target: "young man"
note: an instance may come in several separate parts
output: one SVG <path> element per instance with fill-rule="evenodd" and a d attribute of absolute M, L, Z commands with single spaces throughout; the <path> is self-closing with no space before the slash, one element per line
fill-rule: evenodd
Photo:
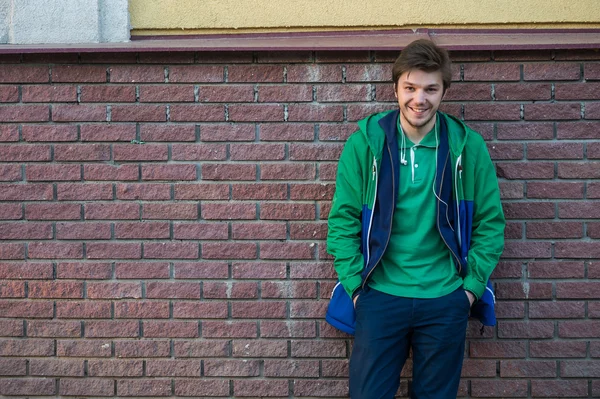
<path fill-rule="evenodd" d="M 462 366 L 469 309 L 486 293 L 486 284 L 503 250 L 504 220 L 495 171 L 483 139 L 459 120 L 437 110 L 451 81 L 450 61 L 446 51 L 426 40 L 418 40 L 406 47 L 393 66 L 393 81 L 399 109 L 372 115 L 359 122 L 359 130 L 349 138 L 339 162 L 335 194 L 329 220 L 328 251 L 335 257 L 334 266 L 339 276 L 341 292 L 355 308 L 355 340 L 350 362 L 350 395 L 352 399 L 382 399 L 393 398 L 399 386 L 400 373 L 411 349 L 413 362 L 411 399 L 447 399 L 456 397 Z"/>

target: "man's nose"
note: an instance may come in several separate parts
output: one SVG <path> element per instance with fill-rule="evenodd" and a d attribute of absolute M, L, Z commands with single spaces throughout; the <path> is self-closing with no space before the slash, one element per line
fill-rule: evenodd
<path fill-rule="evenodd" d="M 418 103 L 420 104 L 425 102 L 425 92 L 422 90 L 417 90 L 415 93 L 415 95 L 414 100 Z"/>

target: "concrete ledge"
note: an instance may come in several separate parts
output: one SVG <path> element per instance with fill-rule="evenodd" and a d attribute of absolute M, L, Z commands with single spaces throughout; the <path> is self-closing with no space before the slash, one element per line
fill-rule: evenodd
<path fill-rule="evenodd" d="M 0 45 L 0 54 L 17 53 L 78 53 L 101 52 L 158 52 L 199 51 L 265 51 L 330 50 L 399 50 L 414 40 L 421 38 L 428 38 L 450 50 L 525 50 L 558 49 L 600 49 L 600 30 L 494 30 L 490 31 L 476 30 L 433 30 L 420 30 L 328 32 L 324 33 L 283 33 L 273 34 L 227 35 L 148 37 L 138 37 L 128 43 L 99 43 L 27 45 Z"/>

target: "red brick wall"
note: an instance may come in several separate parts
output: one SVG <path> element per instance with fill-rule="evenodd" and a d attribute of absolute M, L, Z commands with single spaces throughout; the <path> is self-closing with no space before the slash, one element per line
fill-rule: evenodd
<path fill-rule="evenodd" d="M 324 323 L 323 316 L 335 277 L 324 243 L 338 155 L 356 120 L 372 112 L 394 107 L 388 71 L 396 54 L 374 52 L 21 55 L 0 57 L 0 240 L 0 396 L 80 396 L 323 397 L 347 395 L 347 359 L 353 342 Z M 600 54 L 595 51 L 455 52 L 454 81 L 444 109 L 463 118 L 486 137 L 498 169 L 508 223 L 505 256 L 494 275 L 497 290 L 499 326 L 480 336 L 478 323 L 471 324 L 460 397 L 599 397 L 600 389 L 600 266 L 594 260 L 600 257 L 600 184 L 593 181 L 600 176 Z"/>

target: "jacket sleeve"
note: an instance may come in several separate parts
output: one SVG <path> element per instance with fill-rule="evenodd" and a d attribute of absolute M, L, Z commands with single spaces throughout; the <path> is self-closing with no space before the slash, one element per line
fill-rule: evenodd
<path fill-rule="evenodd" d="M 328 227 L 327 250 L 334 258 L 334 267 L 338 275 L 341 284 L 350 297 L 362 283 L 361 273 L 364 266 L 361 250 L 361 229 L 363 177 L 360 163 L 362 158 L 357 152 L 361 146 L 366 149 L 366 145 L 360 145 L 360 133 L 351 136 L 343 149 L 338 165 L 336 181 L 336 188 L 332 203 L 332 207 L 328 219 Z"/>
<path fill-rule="evenodd" d="M 483 139 L 474 166 L 475 170 L 473 216 L 471 241 L 468 256 L 468 274 L 464 279 L 463 288 L 475 294 L 479 300 L 483 294 L 488 280 L 498 262 L 504 247 L 504 236 L 505 220 L 501 204 L 499 187 L 494 167 Z"/>

